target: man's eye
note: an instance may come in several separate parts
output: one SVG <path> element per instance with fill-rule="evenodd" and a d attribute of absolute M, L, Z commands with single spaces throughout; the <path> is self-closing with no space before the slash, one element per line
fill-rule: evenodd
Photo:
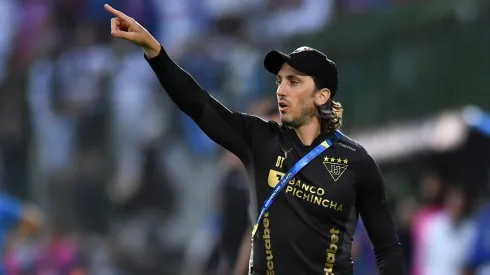
<path fill-rule="evenodd" d="M 292 80 L 294 81 L 290 81 L 291 86 L 294 86 L 298 84 L 300 82 L 296 81 Z"/>
<path fill-rule="evenodd" d="M 279 86 L 281 83 L 281 81 L 277 80 L 276 81 L 277 86 Z"/>

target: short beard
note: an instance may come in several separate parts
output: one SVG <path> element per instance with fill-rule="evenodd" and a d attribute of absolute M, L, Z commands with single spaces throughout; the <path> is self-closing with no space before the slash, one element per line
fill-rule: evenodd
<path fill-rule="evenodd" d="M 296 129 L 310 122 L 317 114 L 316 108 L 313 106 L 303 106 L 303 108 L 302 108 L 299 116 L 295 118 L 287 119 L 289 120 L 283 119 L 285 118 L 281 116 L 281 122 L 284 126 L 285 125 L 294 129 Z"/>

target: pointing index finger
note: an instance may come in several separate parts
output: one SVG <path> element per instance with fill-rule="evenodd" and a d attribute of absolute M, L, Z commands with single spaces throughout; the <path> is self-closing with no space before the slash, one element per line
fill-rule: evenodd
<path fill-rule="evenodd" d="M 109 5 L 107 4 L 105 4 L 104 7 L 107 11 L 118 18 L 122 20 L 128 21 L 129 19 L 129 17 L 125 14 L 122 12 L 115 9 Z"/>

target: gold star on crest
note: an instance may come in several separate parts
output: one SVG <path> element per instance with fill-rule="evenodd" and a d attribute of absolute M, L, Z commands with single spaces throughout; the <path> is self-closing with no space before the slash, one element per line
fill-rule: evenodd
<path fill-rule="evenodd" d="M 335 162 L 335 157 L 333 157 L 329 160 L 331 160 L 331 162 Z"/>
<path fill-rule="evenodd" d="M 328 162 L 329 161 L 329 157 L 327 155 L 324 159 L 324 161 Z"/>
<path fill-rule="evenodd" d="M 346 159 L 342 161 L 345 163 L 343 164 L 347 164 L 348 162 L 348 160 Z"/>
<path fill-rule="evenodd" d="M 341 157 L 340 159 L 339 157 L 337 160 L 338 163 L 341 163 L 342 161 Z"/>

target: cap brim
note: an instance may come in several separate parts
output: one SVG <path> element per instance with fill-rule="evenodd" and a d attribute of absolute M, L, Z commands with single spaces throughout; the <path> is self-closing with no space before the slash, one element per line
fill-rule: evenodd
<path fill-rule="evenodd" d="M 265 56 L 264 61 L 264 65 L 267 70 L 273 74 L 276 75 L 278 74 L 281 68 L 284 63 L 290 60 L 290 56 L 286 54 L 282 53 L 278 51 L 271 51 Z"/>

